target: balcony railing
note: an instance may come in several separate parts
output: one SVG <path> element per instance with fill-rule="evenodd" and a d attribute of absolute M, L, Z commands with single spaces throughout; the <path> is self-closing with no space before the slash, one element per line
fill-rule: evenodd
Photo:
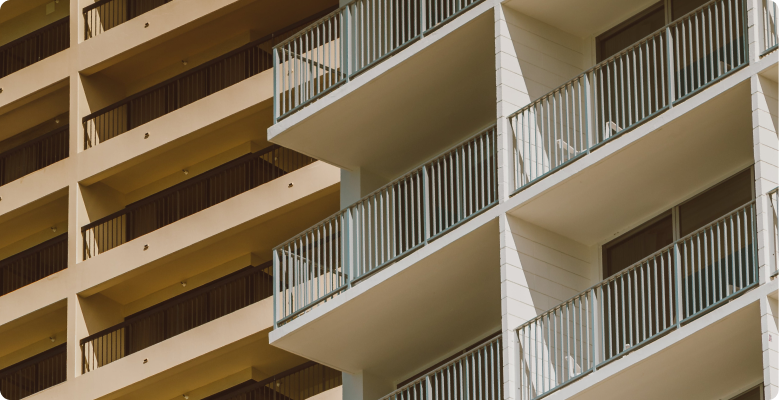
<path fill-rule="evenodd" d="M 4 185 L 31 173 L 37 171 L 46 167 L 69 156 L 69 132 L 68 124 L 53 131 L 5 152 L 0 153 L 0 186 Z"/>
<path fill-rule="evenodd" d="M 380 400 L 498 400 L 503 399 L 503 355 L 502 336 L 499 335 L 480 346 L 470 351 L 381 398 Z"/>
<path fill-rule="evenodd" d="M 513 132 L 514 183 L 516 191 L 522 190 L 631 129 L 636 127 L 692 96 L 748 64 L 745 0 L 716 0 L 706 4 L 615 55 L 509 116 Z"/>
<path fill-rule="evenodd" d="M 769 229 L 771 247 L 770 251 L 771 255 L 772 270 L 772 277 L 779 275 L 779 219 L 778 215 L 779 205 L 779 188 L 776 188 L 768 193 L 768 196 L 770 205 L 769 218 L 768 216 L 770 228 Z"/>
<path fill-rule="evenodd" d="M 320 17 L 321 12 L 245 45 L 169 79 L 86 116 L 82 120 L 84 132 L 84 149 L 90 148 L 165 115 L 272 68 L 271 46 L 286 35 L 292 34 L 296 29 Z"/>
<path fill-rule="evenodd" d="M 0 46 L 0 79 L 66 49 L 69 48 L 70 40 L 69 31 L 69 17 L 65 17 L 57 21 L 4 45 Z"/>
<path fill-rule="evenodd" d="M 342 372 L 313 362 L 309 362 L 259 382 L 249 381 L 235 387 L 205 398 L 202 400 L 252 400 L 256 399 L 279 400 L 291 399 L 298 400 L 305 400 L 342 385 Z"/>
<path fill-rule="evenodd" d="M 19 363 L 11 366 L 0 371 L 0 397 L 9 400 L 18 400 L 29 396 L 55 385 L 66 381 L 66 365 L 67 349 L 66 344 L 63 344 Z"/>
<path fill-rule="evenodd" d="M 761 0 L 760 14 L 762 21 L 763 32 L 762 33 L 762 51 L 761 56 L 764 56 L 773 51 L 776 50 L 779 43 L 779 26 L 777 20 L 777 2 L 772 0 Z"/>
<path fill-rule="evenodd" d="M 481 2 L 483 0 L 356 0 L 334 11 L 273 48 L 274 82 L 274 123 L 284 118 L 324 95 L 348 80 L 372 67 Z"/>
<path fill-rule="evenodd" d="M 270 262 L 256 267 L 249 266 L 232 274 L 173 298 L 144 311 L 127 317 L 124 322 L 85 338 L 80 341 L 82 356 L 82 373 L 88 372 L 120 359 L 253 304 L 271 296 L 273 281 L 271 275 L 272 269 Z"/>
<path fill-rule="evenodd" d="M 67 232 L 59 236 L 8 258 L 0 260 L 0 297 L 9 293 L 67 268 Z"/>
<path fill-rule="evenodd" d="M 515 329 L 519 344 L 519 374 L 520 400 L 540 398 L 581 377 L 609 362 L 654 340 L 672 329 L 677 328 L 752 288 L 758 283 L 755 202 L 752 201 L 666 247 Z"/>
<path fill-rule="evenodd" d="M 84 26 L 84 40 L 89 39 L 154 9 L 172 1 L 173 0 L 100 0 L 83 8 Z"/>
<path fill-rule="evenodd" d="M 322 303 L 451 230 L 497 203 L 496 131 L 494 126 L 436 158 L 386 185 L 274 249 L 274 264 L 277 290 L 274 295 L 277 324 L 282 324 Z"/>
<path fill-rule="evenodd" d="M 258 152 L 248 154 L 135 203 L 128 205 L 125 209 L 95 221 L 82 227 L 83 247 L 83 258 L 88 259 L 125 243 L 241 194 L 308 165 L 317 160 L 291 150 L 274 145 Z"/>

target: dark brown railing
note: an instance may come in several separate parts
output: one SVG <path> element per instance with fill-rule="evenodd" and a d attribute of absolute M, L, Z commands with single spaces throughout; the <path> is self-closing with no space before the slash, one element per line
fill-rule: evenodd
<path fill-rule="evenodd" d="M 67 232 L 54 238 L 6 259 L 0 261 L 0 296 L 2 296 L 67 268 Z"/>
<path fill-rule="evenodd" d="M 0 186 L 4 185 L 31 173 L 46 167 L 69 156 L 69 135 L 68 124 L 55 130 L 0 154 Z"/>
<path fill-rule="evenodd" d="M 83 258 L 87 259 L 217 204 L 310 164 L 317 160 L 280 146 L 274 145 L 256 153 L 248 154 L 128 206 L 122 210 L 93 222 L 82 227 L 83 247 Z"/>
<path fill-rule="evenodd" d="M 283 38 L 285 34 L 292 34 L 299 27 L 305 25 L 324 14 L 319 13 L 232 51 L 106 107 L 88 115 L 83 118 L 84 136 L 84 149 L 90 148 L 185 106 L 272 68 L 272 58 L 270 50 L 274 43 Z"/>
<path fill-rule="evenodd" d="M 84 40 L 89 39 L 154 9 L 172 1 L 173 0 L 101 0 L 83 8 L 83 14 L 85 25 Z"/>
<path fill-rule="evenodd" d="M 68 48 L 70 43 L 69 30 L 69 16 L 59 20 L 22 37 L 0 46 L 0 78 L 4 77 Z"/>
<path fill-rule="evenodd" d="M 82 374 L 91 371 L 221 317 L 258 302 L 272 295 L 273 284 L 271 262 L 256 267 L 250 266 L 212 282 L 175 297 L 141 312 L 127 317 L 124 322 L 81 340 L 80 344 L 82 355 Z"/>
<path fill-rule="evenodd" d="M 203 399 L 203 400 L 304 400 L 342 385 L 342 372 L 311 361 L 261 381 L 257 382 L 251 380 Z"/>
<path fill-rule="evenodd" d="M 0 371 L 0 396 L 8 400 L 18 400 L 63 382 L 66 380 L 66 362 L 67 350 L 66 343 L 56 347 Z"/>

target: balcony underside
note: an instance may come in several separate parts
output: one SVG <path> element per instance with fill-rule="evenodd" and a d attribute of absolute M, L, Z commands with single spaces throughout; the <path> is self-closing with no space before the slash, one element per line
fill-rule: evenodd
<path fill-rule="evenodd" d="M 729 398 L 763 381 L 760 316 L 759 305 L 756 294 L 764 295 L 766 287 L 751 292 L 725 306 L 659 339 L 655 342 L 606 366 L 548 397 L 549 400 L 563 399 L 590 400 L 610 398 L 619 399 L 675 399 L 704 400 Z"/>
<path fill-rule="evenodd" d="M 750 104 L 750 85 L 748 79 L 715 96 L 706 92 L 700 94 L 594 151 L 517 194 L 512 200 L 523 203 L 511 211 L 512 215 L 587 245 L 600 243 L 647 220 L 754 163 L 752 144 L 752 128 Z"/>
<path fill-rule="evenodd" d="M 484 2 L 419 41 L 413 43 L 398 53 L 270 128 L 267 135 L 270 141 L 346 169 L 363 169 L 390 180 L 494 123 L 495 113 L 494 27 L 493 14 Z"/>
<path fill-rule="evenodd" d="M 504 5 L 545 23 L 554 26 L 581 37 L 597 35 L 653 5 L 658 2 L 654 0 L 627 1 L 621 0 L 598 0 L 585 2 L 574 0 L 548 0 L 540 2 L 532 0 L 506 0 Z"/>
<path fill-rule="evenodd" d="M 453 232 L 441 238 L 443 248 L 435 249 L 424 247 L 406 258 L 363 281 L 339 296 L 273 331 L 271 335 L 272 345 L 334 368 L 352 373 L 363 371 L 395 384 L 428 367 L 433 363 L 500 329 L 500 277 L 498 229 L 497 220 L 473 222 L 477 228 L 452 241 Z M 458 229 L 473 229 L 470 224 Z M 439 243 L 433 242 L 429 247 L 434 247 Z"/>

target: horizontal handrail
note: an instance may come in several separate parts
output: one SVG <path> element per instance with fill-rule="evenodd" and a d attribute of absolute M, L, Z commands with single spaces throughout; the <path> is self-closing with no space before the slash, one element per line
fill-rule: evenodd
<path fill-rule="evenodd" d="M 274 123 L 288 116 L 325 95 L 348 80 L 378 64 L 481 2 L 483 0 L 462 0 L 454 2 L 450 0 L 354 0 L 319 19 L 304 29 L 273 47 L 274 83 Z"/>
<path fill-rule="evenodd" d="M 122 244 L 205 209 L 313 163 L 315 159 L 277 145 L 273 145 L 265 149 L 238 158 L 127 206 L 123 209 L 85 225 L 81 229 L 84 242 L 84 260 Z"/>
<path fill-rule="evenodd" d="M 250 266 L 177 296 L 125 318 L 123 322 L 81 339 L 80 343 L 83 359 L 82 372 L 85 373 L 144 349 L 267 298 L 272 295 L 272 265 L 268 262 L 257 267 Z"/>
<path fill-rule="evenodd" d="M 451 400 L 451 393 L 460 393 L 456 398 L 465 399 L 498 400 L 503 398 L 503 340 L 501 334 L 485 343 L 461 355 L 445 364 L 384 396 L 378 400 L 400 400 L 404 399 L 427 400 Z"/>
<path fill-rule="evenodd" d="M 83 117 L 81 122 L 84 126 L 84 148 L 87 149 L 176 110 L 256 75 L 271 68 L 271 56 L 263 47 L 270 44 L 301 26 L 306 24 L 329 10 L 325 10 L 259 38 L 188 70 L 95 111 Z"/>
<path fill-rule="evenodd" d="M 0 78 L 4 77 L 68 48 L 70 44 L 70 40 L 69 17 L 65 17 L 10 42 L 0 46 Z"/>
<path fill-rule="evenodd" d="M 14 255 L 0 261 L 0 296 L 4 295 L 67 268 L 67 232 L 54 238 Z"/>
<path fill-rule="evenodd" d="M 0 186 L 11 182 L 17 179 L 55 163 L 69 156 L 69 126 L 65 125 L 16 147 L 0 153 Z"/>
<path fill-rule="evenodd" d="M 6 368 L 0 371 L 0 398 L 17 399 L 29 396 L 57 384 L 62 383 L 66 380 L 66 372 L 67 344 L 62 344 L 23 361 Z"/>
<path fill-rule="evenodd" d="M 274 249 L 275 287 L 276 324 L 282 324 L 322 303 L 427 244 L 488 209 L 497 203 L 497 153 L 496 130 L 493 126 L 396 179 L 278 246 Z"/>
<path fill-rule="evenodd" d="M 646 122 L 748 64 L 748 49 L 746 43 L 746 13 L 744 0 L 713 0 L 645 37 L 511 114 L 508 118 L 513 131 L 512 139 L 514 170 L 514 194 L 526 188 L 626 132 Z"/>
<path fill-rule="evenodd" d="M 205 398 L 202 400 L 221 400 L 250 398 L 265 399 L 275 399 L 274 394 L 282 398 L 293 398 L 297 400 L 304 400 L 315 396 L 326 391 L 342 385 L 342 373 L 338 370 L 310 361 L 260 381 L 251 383 L 247 382 L 235 387 Z M 295 388 L 309 388 L 304 391 L 295 391 Z"/>
<path fill-rule="evenodd" d="M 720 217 L 628 267 L 522 324 L 515 330 L 520 347 L 518 363 L 520 370 L 520 400 L 541 398 L 593 371 L 600 366 L 639 348 L 670 331 L 723 304 L 756 285 L 758 281 L 757 271 L 755 205 L 753 200 Z"/>

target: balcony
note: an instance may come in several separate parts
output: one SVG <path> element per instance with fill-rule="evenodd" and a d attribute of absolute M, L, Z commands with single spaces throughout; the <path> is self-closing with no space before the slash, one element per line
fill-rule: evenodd
<path fill-rule="evenodd" d="M 373 275 L 454 229 L 488 209 L 497 203 L 496 130 L 492 127 L 440 156 L 393 181 L 274 249 L 274 274 L 277 290 L 274 294 L 276 326 L 283 325 L 368 279 Z"/>
<path fill-rule="evenodd" d="M 569 81 L 514 113 L 509 118 L 513 131 L 513 153 L 515 193 L 523 190 L 610 142 L 688 100 L 747 65 L 749 60 L 746 39 L 747 18 L 742 1 L 715 0 L 691 12 Z"/>
<path fill-rule="evenodd" d="M 68 157 L 69 153 L 69 135 L 68 124 L 41 136 L 0 154 L 0 186 L 2 186 L 55 163 Z"/>
<path fill-rule="evenodd" d="M 751 201 L 665 247 L 640 261 L 521 325 L 516 330 L 519 347 L 517 358 L 520 399 L 536 399 L 546 396 L 652 342 L 675 330 L 686 326 L 758 285 L 755 202 Z"/>
<path fill-rule="evenodd" d="M 172 1 L 173 0 L 100 0 L 83 8 L 84 30 L 84 40 L 91 38 L 152 10 Z"/>
<path fill-rule="evenodd" d="M 287 399 L 302 400 L 321 395 L 342 386 L 342 375 L 340 371 L 312 362 L 308 362 L 263 380 L 259 381 L 250 380 L 218 393 L 203 398 L 203 400 L 224 400 L 240 398 L 253 399 L 273 399 L 280 398 Z M 342 398 L 340 395 L 333 398 Z"/>
<path fill-rule="evenodd" d="M 13 256 L 0 261 L 0 297 L 67 268 L 67 233 L 65 233 Z"/>
<path fill-rule="evenodd" d="M 248 154 L 135 203 L 128 205 L 125 209 L 92 222 L 82 227 L 83 247 L 83 260 L 89 259 L 123 244 L 201 211 L 311 164 L 314 160 L 293 151 L 276 146 L 272 146 L 258 152 Z"/>
<path fill-rule="evenodd" d="M 318 17 L 317 14 L 260 38 L 162 82 L 156 84 L 135 94 L 83 117 L 82 121 L 84 133 L 84 150 L 91 148 L 184 107 L 198 101 L 268 70 L 272 67 L 271 47 L 274 42 L 293 33 L 297 28 Z"/>
<path fill-rule="evenodd" d="M 58 384 L 65 382 L 66 378 L 66 370 L 67 344 L 63 344 L 0 371 L 0 397 L 10 400 L 18 400 L 29 396 Z"/>
<path fill-rule="evenodd" d="M 779 275 L 779 198 L 779 188 L 776 188 L 768 193 L 768 195 L 770 206 L 768 221 L 770 227 L 768 230 L 771 236 L 769 243 L 771 243 L 770 255 L 772 256 L 770 261 L 771 265 L 771 276 L 774 277 Z"/>
<path fill-rule="evenodd" d="M 126 317 L 123 323 L 111 327 L 82 339 L 80 343 L 82 359 L 82 373 L 86 373 L 125 357 L 255 303 L 271 296 L 272 288 L 271 265 L 249 266 L 212 282 L 167 300 L 148 309 Z"/>
<path fill-rule="evenodd" d="M 342 7 L 274 47 L 274 124 L 268 131 L 268 140 L 346 169 L 364 169 L 388 181 L 446 149 L 468 138 L 469 134 L 495 124 L 494 19 L 491 5 L 481 1 L 358 0 Z"/>
<path fill-rule="evenodd" d="M 69 48 L 70 40 L 69 18 L 66 17 L 10 42 L 0 46 L 0 79 L 38 62 L 57 53 Z"/>
<path fill-rule="evenodd" d="M 777 21 L 777 3 L 770 0 L 761 0 L 761 3 L 759 7 L 760 15 L 760 23 L 763 30 L 758 34 L 761 45 L 761 57 L 765 56 L 778 48 L 779 42 L 779 25 Z"/>

